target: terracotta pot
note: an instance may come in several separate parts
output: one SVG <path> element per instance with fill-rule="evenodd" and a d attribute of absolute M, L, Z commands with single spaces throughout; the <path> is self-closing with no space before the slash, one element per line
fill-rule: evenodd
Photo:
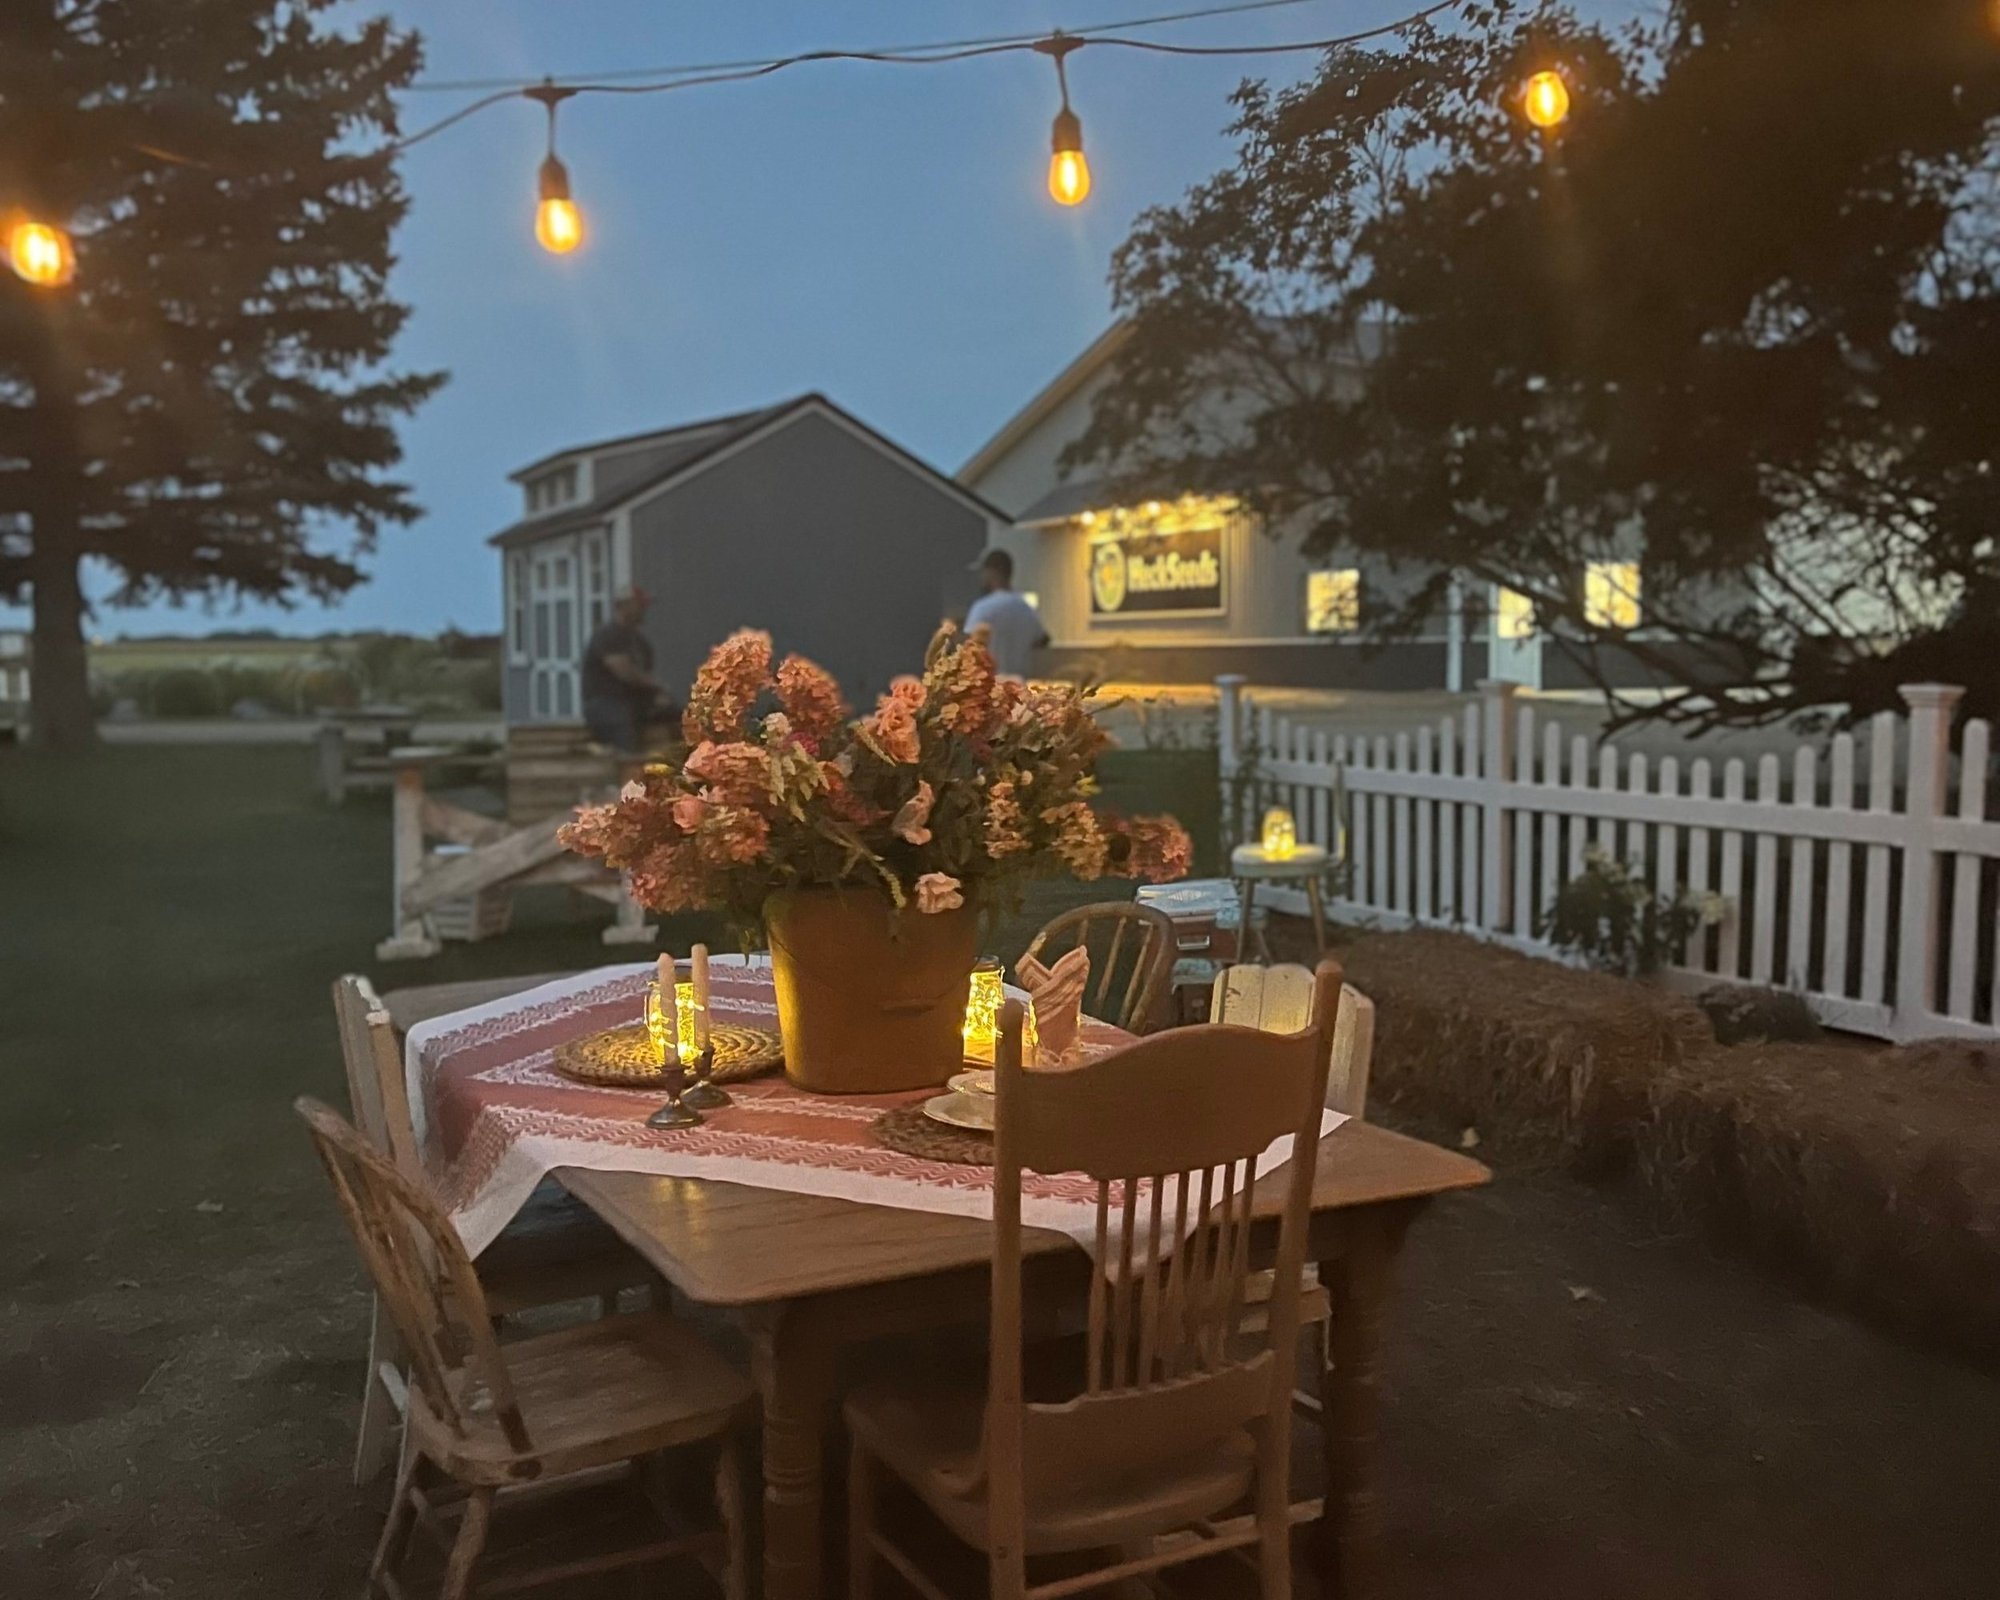
<path fill-rule="evenodd" d="M 972 907 L 927 916 L 911 907 L 898 914 L 880 891 L 858 888 L 781 890 L 768 898 L 764 908 L 787 1079 L 801 1088 L 822 1093 L 872 1093 L 941 1085 L 962 1066 L 964 1017 L 971 971 L 977 956 L 977 918 Z"/>

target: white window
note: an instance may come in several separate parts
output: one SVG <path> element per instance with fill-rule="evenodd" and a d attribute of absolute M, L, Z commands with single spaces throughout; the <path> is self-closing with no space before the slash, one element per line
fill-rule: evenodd
<path fill-rule="evenodd" d="M 583 542 L 585 577 L 586 631 L 593 631 L 607 620 L 609 609 L 608 553 L 606 533 L 600 531 L 586 534 Z"/>
<path fill-rule="evenodd" d="M 1640 617 L 1641 573 L 1637 562 L 1592 562 L 1586 566 L 1584 590 L 1584 618 L 1589 627 L 1605 629 L 1629 629 L 1638 626 Z"/>
<path fill-rule="evenodd" d="M 509 651 L 513 658 L 524 660 L 528 657 L 528 557 L 523 553 L 515 553 L 508 560 Z"/>
<path fill-rule="evenodd" d="M 1360 626 L 1360 575 L 1358 569 L 1324 569 L 1308 572 L 1306 579 L 1306 628 L 1311 634 L 1336 634 L 1353 632 Z"/>

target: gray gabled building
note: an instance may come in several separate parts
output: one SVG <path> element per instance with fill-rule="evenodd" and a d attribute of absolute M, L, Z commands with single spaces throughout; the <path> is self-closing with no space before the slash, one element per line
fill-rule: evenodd
<path fill-rule="evenodd" d="M 800 651 L 833 672 L 856 704 L 867 704 L 897 674 L 918 669 L 925 644 L 942 617 L 963 610 L 974 588 L 970 569 L 1005 516 L 977 495 L 815 392 L 761 409 L 559 450 L 509 475 L 523 489 L 523 517 L 491 539 L 504 564 L 505 714 L 510 723 L 579 721 L 582 647 L 621 587 L 636 583 L 654 597 L 646 623 L 660 681 L 683 690 L 709 648 L 739 626 L 770 630 L 779 651 Z"/>

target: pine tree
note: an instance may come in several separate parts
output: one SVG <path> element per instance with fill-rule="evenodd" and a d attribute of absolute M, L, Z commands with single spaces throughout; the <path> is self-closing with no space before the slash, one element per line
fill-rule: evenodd
<path fill-rule="evenodd" d="M 392 234 L 407 205 L 394 165 L 395 92 L 419 69 L 419 42 L 382 20 L 336 28 L 327 0 L 15 0 L 0 11 L 0 210 L 61 223 L 75 237 L 76 273 L 67 287 L 35 287 L 0 269 L 0 595 L 33 598 L 33 738 L 50 747 L 75 747 L 95 738 L 83 641 L 82 565 L 88 558 L 116 574 L 115 604 L 171 597 L 331 598 L 353 586 L 380 529 L 415 517 L 407 486 L 385 475 L 401 459 L 396 424 L 442 383 L 443 375 L 394 373 L 383 366 L 408 312 L 388 292 Z"/>

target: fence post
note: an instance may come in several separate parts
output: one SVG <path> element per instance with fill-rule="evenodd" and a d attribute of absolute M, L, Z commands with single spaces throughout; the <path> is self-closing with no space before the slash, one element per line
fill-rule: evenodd
<path fill-rule="evenodd" d="M 1218 697 L 1218 760 L 1221 791 L 1221 822 L 1224 845 L 1243 837 L 1237 810 L 1236 780 L 1241 766 L 1241 736 L 1243 724 L 1242 691 L 1249 680 L 1243 674 L 1222 674 L 1215 681 Z"/>
<path fill-rule="evenodd" d="M 427 765 L 443 751 L 427 747 L 412 746 L 392 749 L 392 936 L 375 946 L 378 961 L 425 958 L 439 953 L 440 943 L 432 936 L 422 915 L 411 916 L 403 910 L 403 894 L 417 881 L 426 864 L 423 816 Z"/>
<path fill-rule="evenodd" d="M 1508 809 L 1502 790 L 1513 781 L 1516 682 L 1487 679 L 1480 681 L 1482 753 L 1482 888 L 1479 918 L 1481 928 L 1498 932 L 1507 922 L 1512 895 L 1512 854 L 1508 831 Z"/>
<path fill-rule="evenodd" d="M 1948 789 L 1951 727 L 1954 709 L 1965 690 L 1958 686 L 1928 683 L 1902 686 L 1899 692 L 1909 709 L 1909 738 L 1897 959 L 1892 1026 L 1897 1037 L 1910 1037 L 1937 1008 L 1938 910 L 1941 861 L 1936 845 L 1936 821 L 1942 815 Z"/>

